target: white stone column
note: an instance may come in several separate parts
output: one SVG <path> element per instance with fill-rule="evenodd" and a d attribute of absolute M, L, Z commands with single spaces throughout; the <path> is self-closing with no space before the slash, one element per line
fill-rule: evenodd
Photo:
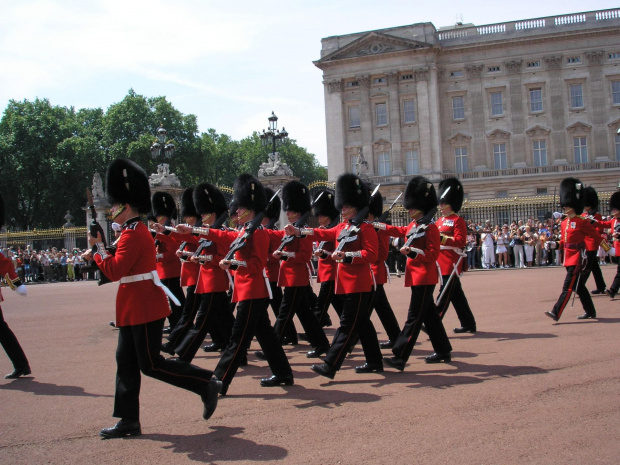
<path fill-rule="evenodd" d="M 373 130 L 374 122 L 372 105 L 370 99 L 370 76 L 364 76 L 357 79 L 360 85 L 360 109 L 361 117 L 362 145 L 363 154 L 368 164 L 368 170 L 367 174 L 370 176 L 374 176 L 375 170 L 374 155 L 372 147 L 373 141 Z"/>
<path fill-rule="evenodd" d="M 429 95 L 428 76 L 429 75 L 428 68 L 421 68 L 415 71 L 416 85 L 416 92 L 418 100 L 418 105 L 419 115 L 418 119 L 419 123 L 419 143 L 420 171 L 421 175 L 433 173 L 433 162 L 432 131 L 432 113 L 437 109 Z"/>
<path fill-rule="evenodd" d="M 390 140 L 392 144 L 391 149 L 392 174 L 397 175 L 404 175 L 404 164 L 402 148 L 401 125 L 401 114 L 399 97 L 398 92 L 398 73 L 394 72 L 386 73 L 388 85 L 389 97 L 388 105 L 389 109 Z"/>
<path fill-rule="evenodd" d="M 430 126 L 431 160 L 432 172 L 438 174 L 442 173 L 443 169 L 442 156 L 441 125 L 439 107 L 440 109 L 437 68 L 433 62 L 429 68 L 428 95 L 428 99 L 430 106 Z"/>
<path fill-rule="evenodd" d="M 340 174 L 347 171 L 347 162 L 345 159 L 344 148 L 345 144 L 344 129 L 347 124 L 346 117 L 343 113 L 343 106 L 342 99 L 343 85 L 342 80 L 334 80 L 330 81 L 324 81 L 324 85 L 326 124 L 326 133 L 328 168 L 328 178 L 333 181 Z"/>

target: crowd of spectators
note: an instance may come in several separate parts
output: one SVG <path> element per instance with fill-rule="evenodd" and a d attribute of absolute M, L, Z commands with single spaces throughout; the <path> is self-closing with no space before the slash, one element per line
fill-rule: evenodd
<path fill-rule="evenodd" d="M 16 271 L 18 275 L 23 283 L 50 282 L 59 282 L 78 281 L 94 279 L 93 272 L 86 269 L 86 264 L 80 255 L 85 251 L 76 248 L 70 251 L 63 249 L 58 250 L 56 247 L 44 250 L 33 250 L 29 244 L 26 249 L 16 248 L 0 249 L 5 256 L 12 259 Z"/>

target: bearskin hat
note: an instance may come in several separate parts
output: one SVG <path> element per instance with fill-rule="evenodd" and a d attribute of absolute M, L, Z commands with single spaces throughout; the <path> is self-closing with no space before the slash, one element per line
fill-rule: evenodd
<path fill-rule="evenodd" d="M 583 185 L 579 179 L 573 178 L 566 178 L 561 182 L 560 189 L 560 206 L 565 207 L 570 207 L 574 209 L 576 215 L 580 215 L 583 211 L 585 198 Z"/>
<path fill-rule="evenodd" d="M 458 213 L 461 209 L 464 197 L 463 187 L 460 181 L 454 177 L 453 177 L 442 180 L 439 184 L 438 193 L 438 203 L 440 204 L 444 203 L 451 206 L 453 212 Z"/>
<path fill-rule="evenodd" d="M 428 179 L 422 176 L 416 176 L 411 179 L 407 185 L 405 192 L 404 200 L 403 204 L 405 209 L 416 209 L 421 211 L 425 214 L 437 206 L 437 198 L 434 186 Z"/>
<path fill-rule="evenodd" d="M 263 185 L 252 175 L 245 173 L 238 176 L 234 183 L 234 199 L 239 207 L 241 207 L 258 212 L 262 212 L 265 208 L 268 202 Z"/>
<path fill-rule="evenodd" d="M 273 200 L 271 204 L 268 208 L 265 213 L 265 217 L 271 219 L 275 219 L 279 218 L 280 214 L 281 206 L 281 201 L 278 195 Z M 274 196 L 275 192 L 272 188 L 265 187 L 265 191 L 266 197 L 268 201 Z"/>
<path fill-rule="evenodd" d="M 383 198 L 380 192 L 378 191 L 370 200 L 369 209 L 369 213 L 373 215 L 377 219 L 383 212 Z M 369 190 L 374 189 L 374 186 L 368 185 Z"/>
<path fill-rule="evenodd" d="M 4 224 L 5 220 L 5 206 L 4 199 L 1 193 L 0 194 L 0 226 L 1 228 Z"/>
<path fill-rule="evenodd" d="M 112 204 L 128 204 L 137 209 L 142 214 L 148 214 L 151 210 L 151 195 L 148 177 L 145 171 L 139 166 L 131 160 L 119 158 L 111 162 L 107 169 L 106 178 L 106 192 L 108 201 Z"/>
<path fill-rule="evenodd" d="M 620 212 L 620 191 L 615 191 L 611 196 L 609 202 L 609 207 L 610 211 L 614 209 L 619 210 Z"/>
<path fill-rule="evenodd" d="M 214 213 L 217 218 L 224 212 L 228 211 L 228 206 L 225 197 L 219 188 L 209 183 L 201 183 L 196 186 L 193 191 L 193 201 L 198 215 Z"/>
<path fill-rule="evenodd" d="M 190 217 L 199 217 L 194 204 L 193 195 L 194 188 L 187 188 L 183 193 L 181 199 L 181 218 Z"/>
<path fill-rule="evenodd" d="M 284 185 L 282 192 L 282 210 L 287 211 L 291 211 L 299 213 L 304 213 L 310 210 L 311 207 L 310 194 L 309 190 L 306 185 L 298 181 L 290 181 Z"/>
<path fill-rule="evenodd" d="M 599 200 L 598 195 L 594 187 L 590 186 L 586 186 L 584 190 L 584 207 L 590 207 L 590 213 L 597 213 L 599 206 Z"/>
<path fill-rule="evenodd" d="M 336 183 L 335 206 L 340 212 L 345 204 L 355 208 L 359 211 L 368 206 L 369 204 L 370 194 L 367 186 L 356 174 L 347 173 L 339 176 Z"/>
<path fill-rule="evenodd" d="M 152 199 L 153 215 L 156 217 L 164 216 L 170 218 L 174 216 L 176 212 L 176 203 L 172 195 L 166 192 L 158 191 L 153 194 Z"/>
<path fill-rule="evenodd" d="M 325 216 L 331 219 L 332 221 L 339 216 L 339 212 L 336 208 L 334 202 L 334 193 L 330 190 L 321 190 L 317 195 L 314 200 L 314 204 L 312 210 L 313 216 Z"/>

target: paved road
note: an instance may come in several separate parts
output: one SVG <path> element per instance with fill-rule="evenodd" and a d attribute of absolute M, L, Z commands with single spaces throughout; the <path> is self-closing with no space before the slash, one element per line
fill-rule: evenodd
<path fill-rule="evenodd" d="M 266 363 L 250 356 L 250 366 L 241 369 L 210 422 L 201 419 L 201 403 L 196 395 L 144 377 L 141 397 L 143 436 L 134 439 L 101 441 L 98 429 L 115 424 L 111 415 L 114 391 L 116 330 L 107 325 L 114 317 L 115 284 L 98 287 L 95 282 L 30 285 L 27 299 L 5 290 L 4 315 L 26 350 L 33 370 L 33 377 L 11 381 L 0 379 L 0 464 L 232 463 L 359 464 L 376 463 L 407 464 L 444 463 L 477 464 L 617 464 L 620 453 L 620 303 L 603 296 L 594 298 L 599 320 L 577 321 L 581 308 L 578 298 L 573 309 L 567 308 L 559 325 L 545 316 L 559 294 L 564 275 L 562 268 L 480 271 L 467 273 L 462 281 L 478 323 L 479 333 L 451 336 L 454 352 L 451 364 L 426 365 L 422 358 L 433 351 L 427 337 L 423 334 L 404 373 L 354 374 L 353 367 L 364 362 L 359 345 L 332 382 L 310 372 L 305 345 L 286 348 L 295 373 L 295 386 L 283 388 L 260 388 L 259 379 L 269 374 Z M 393 278 L 387 290 L 400 323 L 404 322 L 410 293 L 399 278 Z M 194 362 L 213 369 L 219 356 L 200 352 Z M 444 320 L 449 332 L 458 322 L 452 308 Z M 9 360 L 1 354 L 0 374 L 11 372 Z M 605 266 L 602 271 L 610 284 L 616 267 Z M 375 320 L 382 341 L 385 332 Z"/>

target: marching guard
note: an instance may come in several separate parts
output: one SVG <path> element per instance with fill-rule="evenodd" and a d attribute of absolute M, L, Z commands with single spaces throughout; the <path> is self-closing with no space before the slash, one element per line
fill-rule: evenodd
<path fill-rule="evenodd" d="M 589 237 L 585 237 L 586 249 L 586 263 L 585 268 L 593 276 L 596 286 L 591 292 L 592 295 L 605 294 L 606 289 L 606 285 L 598 260 L 598 248 Z M 599 204 L 598 195 L 594 187 L 589 186 L 584 188 L 584 210 L 581 216 L 589 221 L 601 236 L 604 231 L 605 227 L 602 222 L 602 215 L 598 212 Z M 606 241 L 602 241 L 600 245 L 607 253 L 611 247 Z"/>
<path fill-rule="evenodd" d="M 610 228 L 613 239 L 613 246 L 609 252 L 611 256 L 620 257 L 620 191 L 616 191 L 611 196 L 609 202 L 610 215 L 613 219 L 603 222 L 603 224 L 606 228 Z M 611 286 L 606 291 L 610 298 L 613 300 L 620 289 L 620 260 L 618 260 L 618 264 L 617 271 Z"/>

